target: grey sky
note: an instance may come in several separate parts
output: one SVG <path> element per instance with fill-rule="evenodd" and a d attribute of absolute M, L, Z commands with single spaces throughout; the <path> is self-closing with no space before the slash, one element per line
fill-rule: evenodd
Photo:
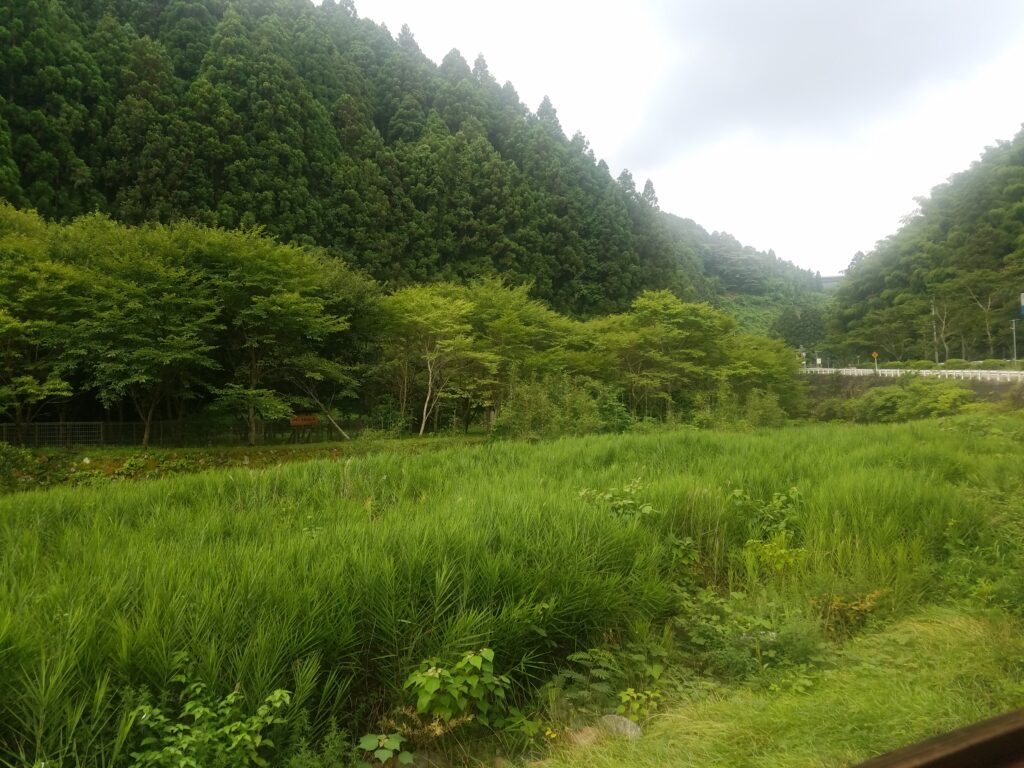
<path fill-rule="evenodd" d="M 1024 4 L 1017 0 L 991 0 L 983 13 L 977 5 L 947 0 L 889 0 L 885 2 L 830 2 L 826 0 L 790 0 L 780 3 L 751 0 L 701 0 L 651 7 L 678 36 L 677 56 L 668 70 L 661 73 L 647 133 L 637 144 L 652 147 L 647 138 L 656 136 L 660 141 L 698 140 L 739 128 L 755 128 L 760 134 L 818 134 L 840 131 L 865 119 L 898 109 L 924 87 L 971 74 L 993 53 L 1015 43 L 1024 25 Z M 670 130 L 675 123 L 682 133 Z"/>
<path fill-rule="evenodd" d="M 763 0 L 635 0 L 632 4 L 528 0 L 500 4 L 466 0 L 356 0 L 361 15 L 387 24 L 394 34 L 407 22 L 424 52 L 437 61 L 455 47 L 470 61 L 480 52 L 499 81 L 510 80 L 531 109 L 549 94 L 568 135 L 580 129 L 615 172 L 627 166 L 639 183 L 652 178 L 664 209 L 696 220 L 707 228 L 729 231 L 743 241 L 829 275 L 845 268 L 853 254 L 894 231 L 917 197 L 978 157 L 985 145 L 1014 136 L 1024 119 L 1018 74 L 1024 71 L 1024 3 L 1019 0 L 786 0 L 780 3 Z"/>

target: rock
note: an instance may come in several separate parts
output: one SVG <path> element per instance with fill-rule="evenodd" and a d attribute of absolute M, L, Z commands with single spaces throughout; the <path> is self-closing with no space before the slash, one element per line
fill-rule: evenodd
<path fill-rule="evenodd" d="M 602 737 L 602 731 L 596 727 L 585 727 L 577 730 L 568 732 L 565 737 L 568 743 L 577 747 L 588 747 L 593 745 L 600 741 Z"/>
<path fill-rule="evenodd" d="M 598 727 L 603 731 L 609 734 L 626 738 L 630 740 L 637 740 L 643 737 L 643 732 L 639 725 L 625 717 L 618 715 L 604 715 L 598 721 Z"/>

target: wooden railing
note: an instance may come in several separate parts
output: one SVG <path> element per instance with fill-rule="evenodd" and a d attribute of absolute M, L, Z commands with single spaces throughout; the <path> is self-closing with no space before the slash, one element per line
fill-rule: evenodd
<path fill-rule="evenodd" d="M 906 747 L 859 764 L 856 768 L 1024 768 L 1024 709 L 1013 712 Z"/>

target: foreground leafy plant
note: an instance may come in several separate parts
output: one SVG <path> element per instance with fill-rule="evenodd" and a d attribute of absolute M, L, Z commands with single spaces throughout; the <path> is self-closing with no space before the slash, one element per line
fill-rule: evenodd
<path fill-rule="evenodd" d="M 400 765 L 409 765 L 415 760 L 412 752 L 402 749 L 405 738 L 401 733 L 392 733 L 388 734 L 365 734 L 358 743 L 359 750 L 368 754 L 368 758 L 361 761 L 357 764 L 358 768 L 371 768 L 375 764 L 387 764 L 394 759 Z"/>
<path fill-rule="evenodd" d="M 590 649 L 572 654 L 568 659 L 572 664 L 559 672 L 551 684 L 551 707 L 555 716 L 564 720 L 574 720 L 580 715 L 591 716 L 614 713 L 627 716 L 635 721 L 648 717 L 657 707 L 663 695 L 659 687 L 668 662 L 667 637 L 658 642 L 633 642 Z"/>
<path fill-rule="evenodd" d="M 603 492 L 591 489 L 580 490 L 580 498 L 589 503 L 606 505 L 613 515 L 620 518 L 629 519 L 647 516 L 656 511 L 651 504 L 640 500 L 638 496 L 644 487 L 639 478 L 636 478 L 621 488 L 611 488 Z"/>
<path fill-rule="evenodd" d="M 632 687 L 618 693 L 620 703 L 616 709 L 616 713 L 636 722 L 649 718 L 657 710 L 663 696 L 659 690 L 636 690 Z"/>
<path fill-rule="evenodd" d="M 132 712 L 134 720 L 146 734 L 141 741 L 142 750 L 131 753 L 133 768 L 243 768 L 270 765 L 260 751 L 273 748 L 273 742 L 262 734 L 268 727 L 286 722 L 281 713 L 291 702 L 291 693 L 282 689 L 276 690 L 267 697 L 254 714 L 246 716 L 241 709 L 242 693 L 237 689 L 218 701 L 213 700 L 201 682 L 186 683 L 183 706 L 177 718 L 169 716 L 159 707 L 142 705 Z M 175 678 L 182 683 L 188 682 L 183 674 Z"/>
<path fill-rule="evenodd" d="M 815 663 L 820 660 L 821 629 L 818 623 L 796 617 L 787 619 L 781 606 L 771 602 L 758 601 L 743 593 L 735 592 L 723 597 L 709 588 L 681 596 L 679 614 L 674 621 L 677 631 L 690 656 L 691 663 L 704 672 L 723 678 L 745 679 L 768 670 Z"/>
<path fill-rule="evenodd" d="M 484 726 L 499 728 L 504 726 L 512 715 L 506 700 L 511 681 L 507 675 L 495 675 L 493 666 L 494 654 L 492 649 L 484 648 L 477 652 L 471 651 L 449 667 L 442 666 L 437 658 L 423 661 L 418 670 L 410 675 L 404 686 L 416 695 L 418 713 L 437 718 L 446 723 L 458 718 L 472 719 Z"/>
<path fill-rule="evenodd" d="M 13 490 L 22 476 L 28 474 L 33 461 L 32 454 L 27 450 L 13 446 L 5 442 L 0 442 L 0 492 Z"/>

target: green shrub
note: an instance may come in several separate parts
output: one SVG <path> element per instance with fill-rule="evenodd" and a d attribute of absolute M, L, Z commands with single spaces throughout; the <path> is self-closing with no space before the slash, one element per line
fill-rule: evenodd
<path fill-rule="evenodd" d="M 33 463 L 33 457 L 31 451 L 13 446 L 5 442 L 0 442 L 0 492 L 12 490 L 17 487 L 20 478 L 30 474 Z"/>
<path fill-rule="evenodd" d="M 823 421 L 841 421 L 848 420 L 849 416 L 847 406 L 849 399 L 842 397 L 828 397 L 815 404 L 811 411 L 811 417 L 816 420 Z"/>
<path fill-rule="evenodd" d="M 628 428 L 632 420 L 626 408 L 612 392 L 592 382 L 563 376 L 553 376 L 515 384 L 494 425 L 494 434 L 498 436 L 535 439 L 606 432 L 618 432 Z"/>
<path fill-rule="evenodd" d="M 893 423 L 938 416 L 947 416 L 956 414 L 976 397 L 973 391 L 949 380 L 924 379 L 908 375 L 894 385 L 875 387 L 863 394 L 846 402 L 842 409 L 847 419 L 863 423 Z"/>
<path fill-rule="evenodd" d="M 786 422 L 787 414 L 781 406 L 777 394 L 761 390 L 753 390 L 748 394 L 744 408 L 745 421 L 752 426 L 759 427 L 773 427 L 780 426 Z"/>
<path fill-rule="evenodd" d="M 1024 409 L 1024 381 L 1020 381 L 1009 388 L 1004 397 L 1004 402 L 1014 409 Z"/>
<path fill-rule="evenodd" d="M 597 396 L 598 410 L 598 415 L 602 425 L 602 431 L 616 433 L 629 430 L 635 421 L 628 409 L 619 396 L 612 389 L 606 389 L 599 392 Z"/>
<path fill-rule="evenodd" d="M 133 721 L 143 733 L 138 750 L 131 752 L 131 768 L 244 768 L 269 765 L 265 755 L 275 745 L 264 733 L 268 728 L 286 722 L 281 712 L 290 704 L 291 694 L 284 690 L 274 691 L 260 704 L 255 713 L 247 716 L 242 709 L 243 696 L 237 689 L 219 700 L 212 699 L 203 683 L 189 681 L 184 675 L 176 675 L 175 681 L 183 686 L 180 713 L 169 717 L 161 707 L 143 704 L 133 712 Z"/>
<path fill-rule="evenodd" d="M 571 722 L 604 714 L 618 713 L 637 721 L 652 714 L 663 697 L 661 687 L 665 682 L 663 677 L 670 662 L 672 637 L 671 628 L 659 638 L 645 638 L 618 644 L 611 644 L 574 653 L 568 659 L 568 664 L 559 671 L 548 685 L 548 712 L 554 719 L 564 722 Z"/>
<path fill-rule="evenodd" d="M 507 698 L 512 680 L 507 676 L 494 673 L 494 651 L 486 647 L 478 651 L 467 652 L 454 663 L 446 664 L 436 658 L 423 661 L 417 670 L 410 675 L 404 685 L 416 699 L 416 710 L 418 714 L 449 724 L 456 720 L 470 721 L 485 727 L 503 728 L 510 715 Z"/>
<path fill-rule="evenodd" d="M 693 425 L 702 428 L 737 428 L 781 426 L 789 419 L 777 393 L 761 389 L 753 389 L 741 395 L 726 383 L 719 387 L 716 391 L 698 399 L 691 420 Z"/>
<path fill-rule="evenodd" d="M 815 664 L 822 654 L 823 638 L 821 626 L 798 611 L 788 610 L 772 602 L 761 602 L 744 593 L 735 592 L 722 596 L 710 589 L 683 596 L 679 615 L 675 622 L 676 630 L 695 667 L 704 672 L 731 679 L 743 679 L 770 668 L 779 668 Z"/>
<path fill-rule="evenodd" d="M 307 744 L 304 745 L 284 763 L 285 768 L 342 768 L 351 764 L 352 760 L 353 747 L 346 733 L 332 727 L 323 739 L 318 749 L 314 749 Z"/>

